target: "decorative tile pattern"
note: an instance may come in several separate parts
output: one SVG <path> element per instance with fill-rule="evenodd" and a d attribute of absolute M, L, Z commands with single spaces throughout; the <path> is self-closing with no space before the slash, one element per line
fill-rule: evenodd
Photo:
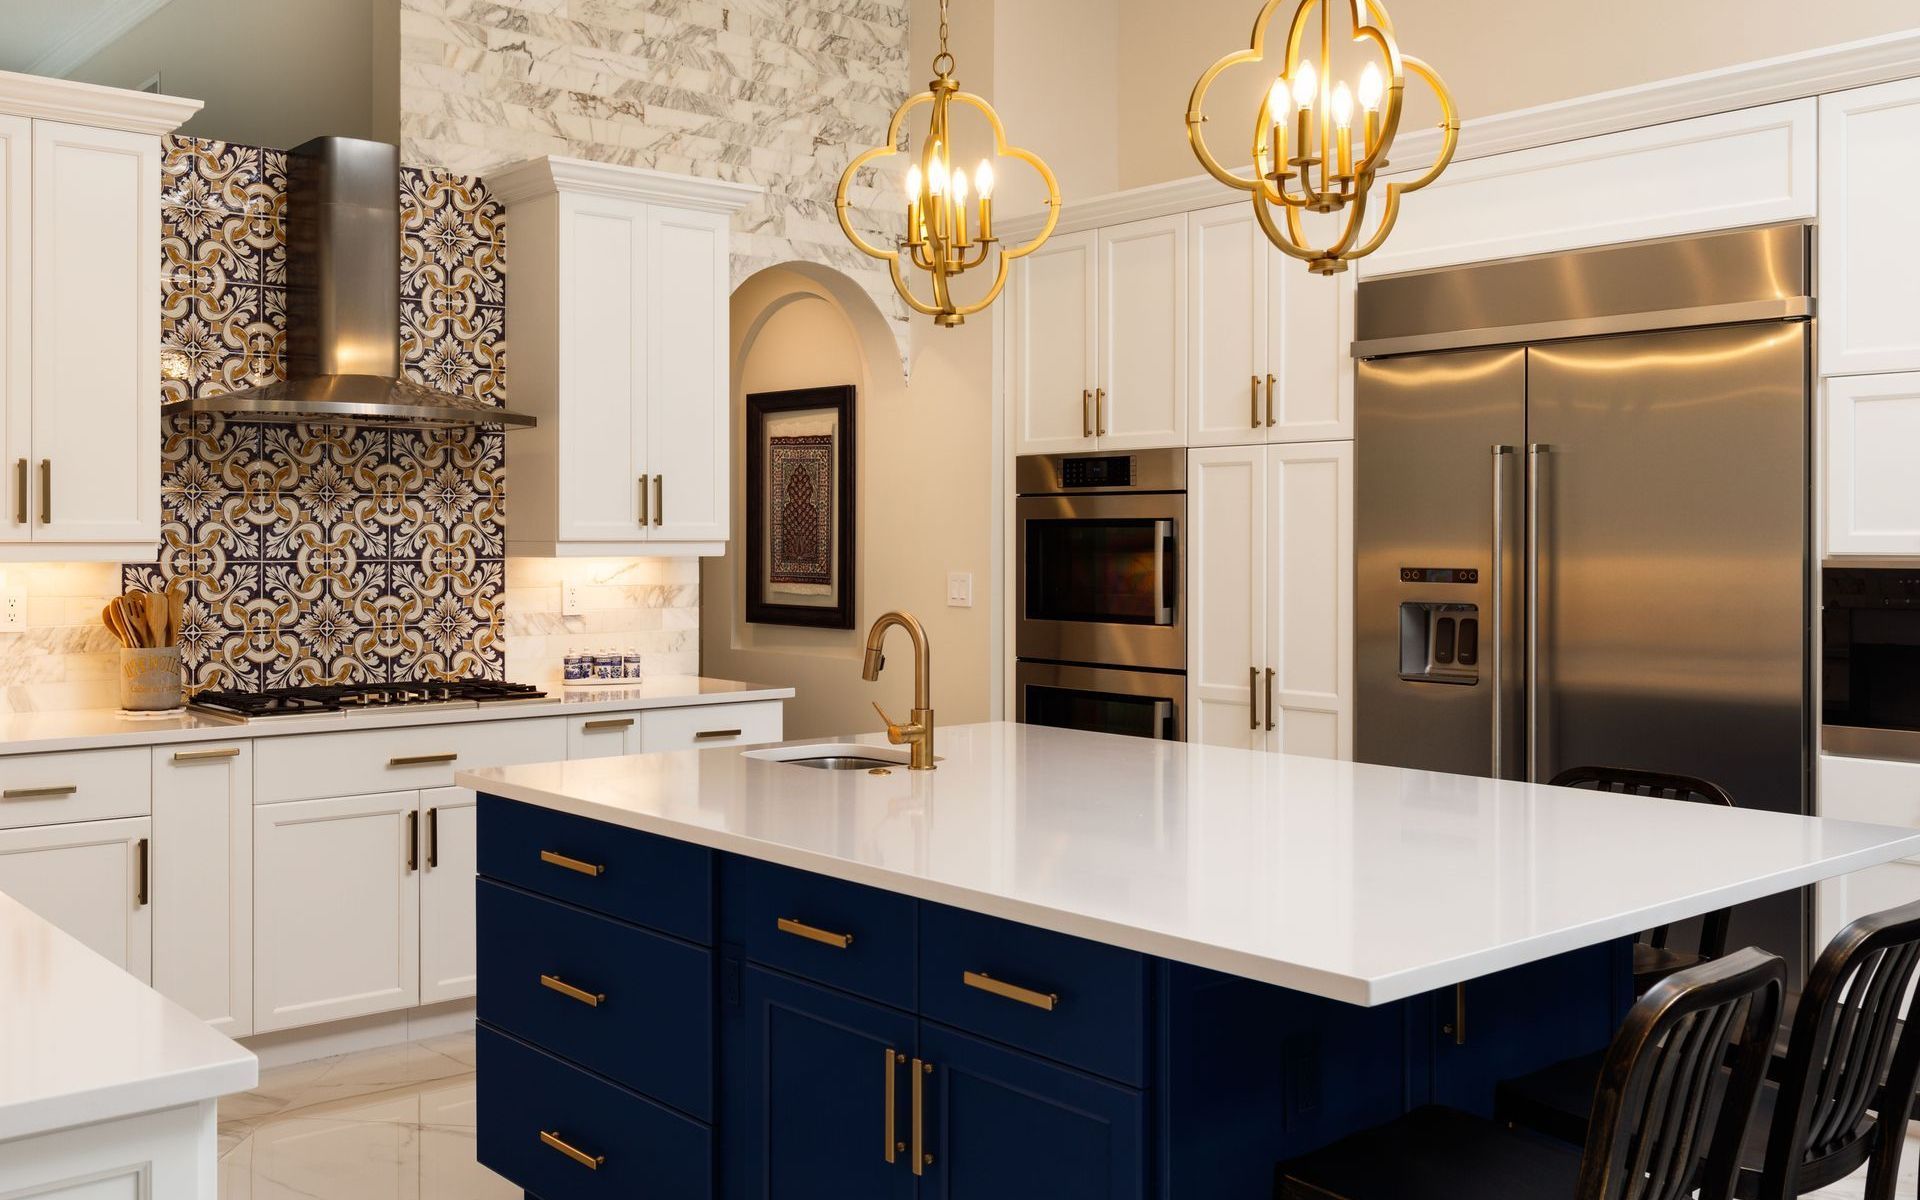
<path fill-rule="evenodd" d="M 248 425 L 204 416 L 171 421 L 164 443 L 162 541 L 156 562 L 123 568 L 126 587 L 186 586 L 184 658 L 190 686 L 247 688 L 440 676 L 502 678 L 505 666 L 504 447 L 500 433 Z M 285 152 L 175 136 L 164 153 L 162 248 L 164 388 L 170 395 L 210 395 L 285 376 Z M 505 257 L 500 209 L 477 178 L 402 168 L 401 341 L 404 373 L 416 383 L 503 400 Z"/>

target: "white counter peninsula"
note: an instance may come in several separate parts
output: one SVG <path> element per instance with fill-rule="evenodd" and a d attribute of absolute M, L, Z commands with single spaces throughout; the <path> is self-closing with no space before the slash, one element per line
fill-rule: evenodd
<path fill-rule="evenodd" d="M 1920 833 L 1910 830 L 997 722 L 939 730 L 937 770 L 914 772 L 882 736 L 463 772 L 458 781 L 480 791 L 480 1141 L 482 1161 L 536 1196 L 572 1195 L 586 1170 L 657 1185 L 673 1196 L 762 1196 L 770 1178 L 818 1180 L 821 1196 L 911 1196 L 917 1175 L 956 1195 L 1047 1195 L 1053 1200 L 1268 1195 L 1275 1162 L 1430 1101 L 1486 1112 L 1496 1081 L 1605 1044 L 1631 998 L 1629 938 L 1649 927 L 1920 852 Z M 801 759 L 881 759 L 821 770 Z"/>

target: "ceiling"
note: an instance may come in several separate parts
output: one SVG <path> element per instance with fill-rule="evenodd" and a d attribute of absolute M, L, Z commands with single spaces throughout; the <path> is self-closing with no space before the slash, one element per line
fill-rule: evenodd
<path fill-rule="evenodd" d="M 64 75 L 170 1 L 166 0 L 0 0 L 0 29 L 5 29 L 5 37 L 0 39 L 0 69 L 42 75 Z"/>

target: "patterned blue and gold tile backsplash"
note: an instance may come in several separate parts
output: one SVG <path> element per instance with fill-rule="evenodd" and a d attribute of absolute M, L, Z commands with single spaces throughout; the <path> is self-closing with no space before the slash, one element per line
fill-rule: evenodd
<path fill-rule="evenodd" d="M 186 586 L 183 656 L 190 687 L 246 687 L 455 676 L 501 677 L 505 671 L 504 448 L 500 433 L 248 425 L 203 415 L 172 420 L 164 442 L 163 525 L 157 564 L 123 567 L 127 587 Z M 163 188 L 163 386 L 168 394 L 208 395 L 285 377 L 286 257 L 284 230 L 286 153 L 175 136 L 166 146 Z M 402 168 L 401 341 L 404 373 L 415 382 L 504 401 L 504 244 L 501 211 L 476 177 Z"/>

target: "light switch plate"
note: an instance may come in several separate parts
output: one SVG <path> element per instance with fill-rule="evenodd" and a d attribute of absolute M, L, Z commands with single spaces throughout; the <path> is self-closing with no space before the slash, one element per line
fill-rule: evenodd
<path fill-rule="evenodd" d="M 973 579 L 971 572 L 950 572 L 947 577 L 947 602 L 949 607 L 972 607 L 973 603 L 972 593 Z"/>

